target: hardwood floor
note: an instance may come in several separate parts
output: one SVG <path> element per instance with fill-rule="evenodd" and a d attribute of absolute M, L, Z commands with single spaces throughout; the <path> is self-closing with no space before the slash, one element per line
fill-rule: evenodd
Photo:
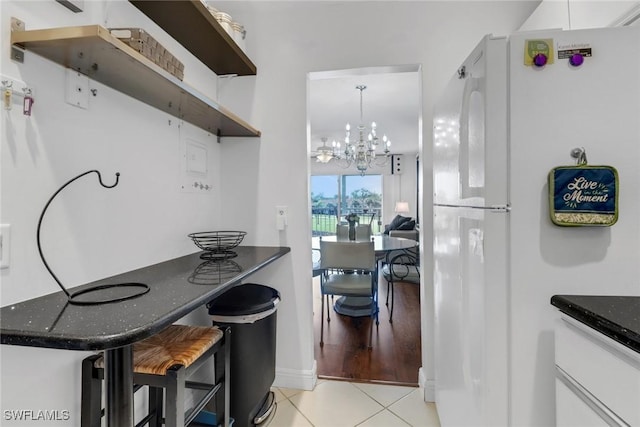
<path fill-rule="evenodd" d="M 367 348 L 369 333 L 370 318 L 356 318 L 340 315 L 331 309 L 331 322 L 327 323 L 325 318 L 324 333 L 324 346 L 320 348 L 320 314 L 321 306 L 319 278 L 315 277 L 314 282 L 314 348 L 319 378 L 342 379 L 353 381 L 374 382 L 418 386 L 418 370 L 421 365 L 420 306 L 419 285 L 411 283 L 395 283 L 395 303 L 393 317 L 393 323 L 389 323 L 389 309 L 385 304 L 387 284 L 382 277 L 379 282 L 379 326 L 373 330 L 372 351 Z"/>

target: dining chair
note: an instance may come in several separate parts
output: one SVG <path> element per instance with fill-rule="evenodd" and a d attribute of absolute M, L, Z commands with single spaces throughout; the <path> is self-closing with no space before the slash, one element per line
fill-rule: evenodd
<path fill-rule="evenodd" d="M 419 258 L 416 250 L 407 249 L 409 250 L 395 251 L 390 254 L 382 270 L 383 276 L 387 282 L 387 288 L 386 305 L 389 306 L 389 296 L 391 296 L 391 302 L 389 322 L 392 323 L 394 304 L 394 286 L 395 282 L 403 282 L 420 283 L 420 269 Z"/>
<path fill-rule="evenodd" d="M 312 277 L 316 277 L 320 275 L 323 271 L 321 267 L 320 258 L 321 260 L 321 254 L 319 249 L 312 249 Z"/>
<path fill-rule="evenodd" d="M 379 323 L 378 318 L 378 302 L 376 264 L 374 242 L 346 242 L 342 241 L 330 242 L 320 240 L 321 268 L 327 273 L 320 275 L 321 296 L 322 300 L 321 311 L 323 317 L 325 301 L 327 305 L 327 322 L 330 322 L 329 296 L 358 297 L 371 298 L 370 311 L 371 320 L 369 339 L 369 350 L 372 346 L 373 321 L 375 318 L 376 328 Z M 323 335 L 324 329 L 324 319 L 321 319 L 321 330 L 320 347 L 324 345 Z"/>
<path fill-rule="evenodd" d="M 359 224 L 357 225 L 356 226 L 356 241 L 367 241 L 371 240 L 372 233 L 370 224 Z"/>
<path fill-rule="evenodd" d="M 349 226 L 345 224 L 337 224 L 336 227 L 336 232 L 337 240 L 349 240 Z"/>

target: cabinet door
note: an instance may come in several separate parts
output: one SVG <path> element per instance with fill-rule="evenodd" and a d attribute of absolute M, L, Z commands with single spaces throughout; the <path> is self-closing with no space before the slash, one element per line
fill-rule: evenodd
<path fill-rule="evenodd" d="M 592 427 L 601 426 L 605 427 L 609 425 L 586 403 L 564 383 L 560 379 L 556 378 L 556 427 Z"/>
<path fill-rule="evenodd" d="M 605 419 L 612 418 L 611 425 L 627 425 L 640 426 L 640 408 L 638 404 L 640 397 L 640 355 L 632 350 L 574 319 L 564 315 L 556 322 L 555 335 L 555 351 L 557 370 L 557 377 L 563 379 L 569 387 L 584 391 L 580 394 L 593 396 L 592 401 L 598 403 L 603 409 L 599 415 Z M 576 384 L 572 387 L 571 380 Z"/>

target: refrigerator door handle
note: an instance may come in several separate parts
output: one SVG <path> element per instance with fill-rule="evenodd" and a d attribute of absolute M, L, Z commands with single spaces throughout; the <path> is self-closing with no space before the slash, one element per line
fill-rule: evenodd
<path fill-rule="evenodd" d="M 507 205 L 492 205 L 494 206 L 490 206 L 489 209 L 491 212 L 500 213 L 508 213 L 511 209 L 511 207 Z"/>
<path fill-rule="evenodd" d="M 459 140 L 460 144 L 459 153 L 459 164 L 461 191 L 461 198 L 477 197 L 481 196 L 482 186 L 471 186 L 470 180 L 471 178 L 469 171 L 470 167 L 470 146 L 469 127 L 471 98 L 474 92 L 480 92 L 481 82 L 481 78 L 472 77 L 470 74 L 466 79 L 462 95 L 461 111 L 459 117 Z"/>

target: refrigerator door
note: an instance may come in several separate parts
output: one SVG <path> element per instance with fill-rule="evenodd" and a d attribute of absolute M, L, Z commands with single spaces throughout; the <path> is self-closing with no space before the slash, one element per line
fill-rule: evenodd
<path fill-rule="evenodd" d="M 509 214 L 477 208 L 434 206 L 434 267 L 436 404 L 442 426 L 508 426 L 507 333 L 508 329 L 507 286 L 507 231 Z"/>
<path fill-rule="evenodd" d="M 486 36 L 464 62 L 450 81 L 434 110 L 434 169 L 434 203 L 444 205 L 492 207 L 507 205 L 507 108 L 507 74 L 506 39 Z"/>

